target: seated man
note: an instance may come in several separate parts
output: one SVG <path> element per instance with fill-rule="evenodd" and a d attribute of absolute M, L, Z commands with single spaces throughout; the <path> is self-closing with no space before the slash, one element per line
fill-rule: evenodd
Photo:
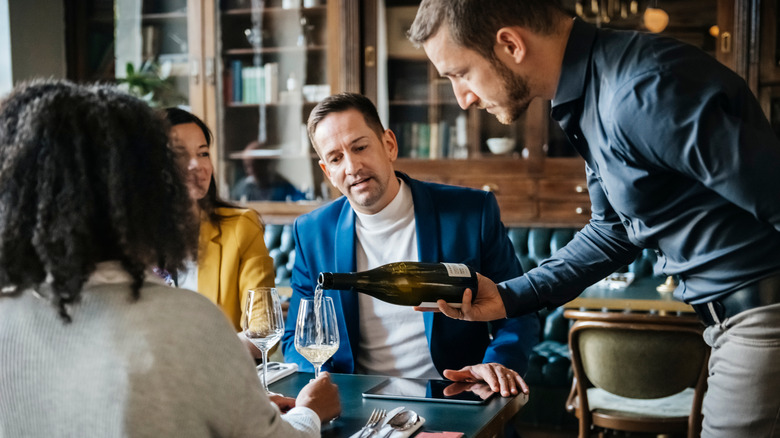
<path fill-rule="evenodd" d="M 344 93 L 329 97 L 314 108 L 308 120 L 308 131 L 325 175 L 345 196 L 296 220 L 293 232 L 296 244 L 296 255 L 291 282 L 293 292 L 283 344 L 285 361 L 298 363 L 304 370 L 312 367 L 295 349 L 293 341 L 299 299 L 313 295 L 319 272 L 347 272 L 362 271 L 395 261 L 447 262 L 466 264 L 492 278 L 510 279 L 522 272 L 500 217 L 498 205 L 492 193 L 465 188 L 421 182 L 393 170 L 399 149 L 394 133 L 383 128 L 373 103 L 361 95 Z M 540 329 L 537 315 L 530 315 L 478 324 L 452 320 L 440 314 L 415 312 L 412 307 L 395 306 L 353 291 L 324 291 L 334 299 L 341 337 L 341 347 L 323 368 L 333 372 L 375 374 L 416 378 L 446 378 L 462 381 L 485 381 L 495 391 L 507 396 L 528 391 L 522 379 L 532 347 L 538 342 Z"/>

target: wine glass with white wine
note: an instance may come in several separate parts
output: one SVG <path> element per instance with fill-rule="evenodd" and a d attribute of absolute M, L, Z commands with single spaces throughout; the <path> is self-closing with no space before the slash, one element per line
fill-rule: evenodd
<path fill-rule="evenodd" d="M 284 321 L 282 317 L 281 302 L 276 289 L 271 287 L 259 287 L 248 291 L 246 306 L 242 321 L 243 334 L 261 351 L 263 362 L 262 384 L 265 391 L 270 394 L 267 382 L 267 374 L 268 352 L 281 338 L 284 331 Z"/>
<path fill-rule="evenodd" d="M 339 346 L 339 335 L 333 302 L 331 297 L 321 297 L 318 304 L 316 299 L 301 299 L 297 318 L 294 343 L 296 350 L 315 367 L 315 380 L 319 375 L 321 367 L 337 350 Z"/>

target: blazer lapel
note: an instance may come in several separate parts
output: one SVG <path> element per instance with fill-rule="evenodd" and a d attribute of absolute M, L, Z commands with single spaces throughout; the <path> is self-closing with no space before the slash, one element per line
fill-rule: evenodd
<path fill-rule="evenodd" d="M 334 256 L 334 262 L 335 272 L 354 272 L 356 269 L 355 246 L 355 215 L 349 203 L 344 202 L 336 227 Z M 359 310 L 358 305 L 358 298 L 356 293 L 349 291 L 341 291 L 333 298 L 339 300 L 342 308 L 345 315 L 358 315 Z M 344 322 L 347 333 L 353 352 L 358 348 L 359 342 L 359 318 L 344 318 Z"/>
<path fill-rule="evenodd" d="M 216 227 L 207 219 L 202 219 L 200 227 L 198 255 L 198 292 L 207 297 L 216 304 L 220 304 L 220 281 L 219 277 L 222 254 L 221 233 L 220 229 Z"/>
<path fill-rule="evenodd" d="M 438 220 L 439 218 L 438 213 L 435 209 L 430 193 L 422 183 L 411 179 L 406 175 L 397 171 L 397 175 L 403 179 L 406 184 L 410 186 L 414 203 L 416 228 L 419 262 L 438 263 L 441 259 L 439 237 L 440 233 Z M 430 346 L 432 328 L 435 312 L 424 312 L 423 314 L 426 336 Z"/>

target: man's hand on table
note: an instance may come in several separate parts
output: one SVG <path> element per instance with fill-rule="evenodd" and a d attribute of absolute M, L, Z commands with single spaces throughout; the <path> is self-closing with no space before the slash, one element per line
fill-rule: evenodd
<path fill-rule="evenodd" d="M 524 393 L 528 393 L 529 389 L 527 385 L 518 373 L 497 363 L 487 363 L 477 365 L 467 366 L 459 370 L 444 370 L 444 377 L 457 382 L 485 382 L 493 392 L 499 393 L 505 397 L 512 395 L 517 395 L 520 391 Z"/>
<path fill-rule="evenodd" d="M 450 397 L 459 394 L 463 392 L 470 391 L 484 400 L 488 398 L 494 394 L 491 388 L 484 382 L 473 383 L 463 382 L 455 382 L 444 388 L 443 393 L 444 395 Z"/>

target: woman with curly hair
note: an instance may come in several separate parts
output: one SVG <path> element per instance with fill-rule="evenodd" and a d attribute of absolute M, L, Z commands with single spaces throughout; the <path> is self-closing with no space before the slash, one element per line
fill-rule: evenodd
<path fill-rule="evenodd" d="M 183 262 L 194 253 L 196 226 L 184 178 L 168 146 L 167 122 L 139 100 L 105 86 L 86 86 L 52 80 L 20 85 L 0 102 L 0 358 L 0 435 L 9 436 L 319 436 L 320 422 L 333 418 L 340 410 L 337 390 L 327 376 L 308 384 L 295 400 L 277 397 L 274 401 L 285 409 L 296 406 L 283 416 L 262 389 L 251 359 L 220 311 L 200 295 L 165 285 L 148 267 L 161 265 L 183 269 Z"/>
<path fill-rule="evenodd" d="M 224 201 L 217 195 L 213 166 L 210 158 L 211 132 L 201 119 L 187 111 L 177 108 L 167 108 L 166 116 L 171 125 L 170 136 L 170 145 L 178 157 L 180 166 L 187 176 L 186 182 L 190 198 L 194 201 L 191 215 L 200 222 L 199 241 L 197 258 L 189 263 L 185 269 L 177 272 L 177 284 L 181 287 L 198 291 L 220 307 L 237 331 L 241 330 L 240 322 L 249 289 L 262 286 L 274 287 L 274 273 L 273 262 L 263 240 L 263 228 L 255 210 L 239 208 Z"/>

